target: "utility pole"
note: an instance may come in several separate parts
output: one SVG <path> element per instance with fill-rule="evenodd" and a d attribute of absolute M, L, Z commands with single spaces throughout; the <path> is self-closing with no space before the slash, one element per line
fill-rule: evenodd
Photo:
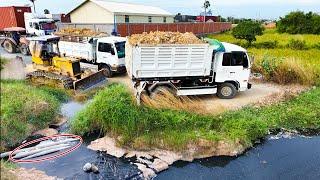
<path fill-rule="evenodd" d="M 206 22 L 206 17 L 207 9 L 211 6 L 209 1 L 207 0 L 205 0 L 203 7 L 204 9 L 204 20 L 202 21 Z"/>

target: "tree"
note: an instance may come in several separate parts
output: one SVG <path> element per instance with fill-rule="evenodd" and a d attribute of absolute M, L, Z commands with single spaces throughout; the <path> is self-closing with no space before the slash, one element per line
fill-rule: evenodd
<path fill-rule="evenodd" d="M 251 21 L 244 21 L 240 23 L 233 29 L 232 34 L 235 38 L 240 39 L 244 39 L 248 42 L 249 46 L 251 45 L 253 41 L 256 41 L 256 36 L 264 34 L 263 33 L 264 29 L 261 25 L 260 23 Z"/>
<path fill-rule="evenodd" d="M 36 13 L 35 2 L 37 0 L 30 0 L 30 2 L 32 2 L 34 10 L 34 13 Z"/>
<path fill-rule="evenodd" d="M 207 10 L 211 5 L 209 1 L 207 0 L 206 0 L 203 5 L 204 11 L 204 22 L 206 22 L 206 16 Z"/>
<path fill-rule="evenodd" d="M 44 9 L 44 14 L 50 14 L 50 11 L 48 9 Z"/>
<path fill-rule="evenodd" d="M 284 17 L 281 17 L 279 21 L 277 23 L 277 28 L 278 32 L 282 33 L 297 34 L 320 34 L 320 25 L 319 23 L 320 15 L 311 12 L 305 13 L 301 11 L 296 11 L 288 14 Z"/>

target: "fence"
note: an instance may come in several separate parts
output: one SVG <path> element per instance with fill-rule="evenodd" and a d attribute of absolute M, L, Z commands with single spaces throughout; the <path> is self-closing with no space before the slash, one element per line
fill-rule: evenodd
<path fill-rule="evenodd" d="M 184 33 L 185 32 L 192 32 L 197 35 L 200 35 L 213 33 L 217 33 L 229 30 L 233 27 L 231 23 L 217 22 L 212 22 L 210 23 L 162 23 L 158 24 L 154 23 L 140 23 L 134 24 L 130 23 L 126 24 L 117 24 L 117 29 L 118 33 L 122 36 L 128 36 L 132 34 L 139 34 L 144 32 L 157 31 L 171 31 L 176 32 L 176 31 Z M 97 31 L 105 32 L 110 34 L 114 28 L 114 24 L 95 24 L 75 23 L 59 23 L 57 26 L 58 30 L 69 27 L 78 28 L 88 28 Z"/>

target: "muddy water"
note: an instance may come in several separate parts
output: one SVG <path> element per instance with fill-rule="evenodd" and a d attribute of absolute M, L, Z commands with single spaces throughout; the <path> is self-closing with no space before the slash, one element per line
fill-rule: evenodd
<path fill-rule="evenodd" d="M 65 156 L 51 161 L 47 161 L 39 163 L 21 164 L 22 167 L 29 168 L 35 168 L 42 171 L 46 172 L 47 175 L 65 179 L 75 179 L 79 180 L 94 179 L 140 179 L 140 172 L 137 167 L 131 164 L 128 160 L 120 159 L 115 158 L 110 156 L 103 153 L 93 151 L 87 148 L 88 142 L 85 141 L 83 145 L 75 151 Z M 61 114 L 68 118 L 68 123 L 65 124 L 57 130 L 61 133 L 66 133 L 70 128 L 70 123 L 77 112 L 85 108 L 85 104 L 84 104 L 71 101 L 67 103 L 62 105 L 61 110 Z M 92 173 L 85 173 L 82 169 L 84 164 L 89 163 L 94 163 L 99 169 L 100 173 L 96 174 Z M 88 139 L 95 139 L 98 137 L 91 137 Z"/>
<path fill-rule="evenodd" d="M 275 179 L 288 180 L 301 179 L 320 180 L 320 136 L 308 138 L 300 137 L 294 137 L 291 139 L 287 139 L 267 140 L 262 144 L 257 146 L 239 157 L 216 157 L 194 161 L 193 163 L 177 162 L 166 171 L 159 174 L 155 179 L 163 180 L 168 179 L 198 180 L 207 179 L 233 179 L 237 180 L 241 179 L 264 180 Z"/>
<path fill-rule="evenodd" d="M 167 170 L 157 175 L 156 179 L 164 180 L 169 179 L 198 180 L 205 179 L 250 179 L 254 180 L 259 179 L 311 179 L 320 180 L 320 136 L 307 137 L 294 136 L 287 138 L 270 138 L 261 144 L 256 146 L 239 157 L 216 157 L 198 160 L 190 163 L 180 161 L 175 163 Z M 20 166 L 28 168 L 35 168 L 43 171 L 50 175 L 65 179 L 141 179 L 139 170 L 127 160 L 119 159 L 87 149 L 87 143 L 84 143 L 81 147 L 74 152 L 64 157 L 51 161 L 44 162 L 36 164 L 24 164 Z M 86 105 L 76 102 L 70 102 L 63 105 L 60 112 L 71 121 L 75 114 L 84 108 Z M 82 172 L 82 166 L 88 162 L 94 163 L 99 167 L 100 173 L 96 174 Z M 68 123 L 59 128 L 59 132 L 67 132 L 70 128 Z"/>

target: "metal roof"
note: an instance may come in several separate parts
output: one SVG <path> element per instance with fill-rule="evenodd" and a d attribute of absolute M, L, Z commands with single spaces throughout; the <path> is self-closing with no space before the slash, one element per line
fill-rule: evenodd
<path fill-rule="evenodd" d="M 108 11 L 115 14 L 124 15 L 146 15 L 165 16 L 173 16 L 172 14 L 158 7 L 142 5 L 137 4 L 125 3 L 108 1 L 100 0 L 86 0 L 70 12 L 67 14 L 70 14 L 77 9 L 86 3 L 90 1 L 94 3 Z"/>

